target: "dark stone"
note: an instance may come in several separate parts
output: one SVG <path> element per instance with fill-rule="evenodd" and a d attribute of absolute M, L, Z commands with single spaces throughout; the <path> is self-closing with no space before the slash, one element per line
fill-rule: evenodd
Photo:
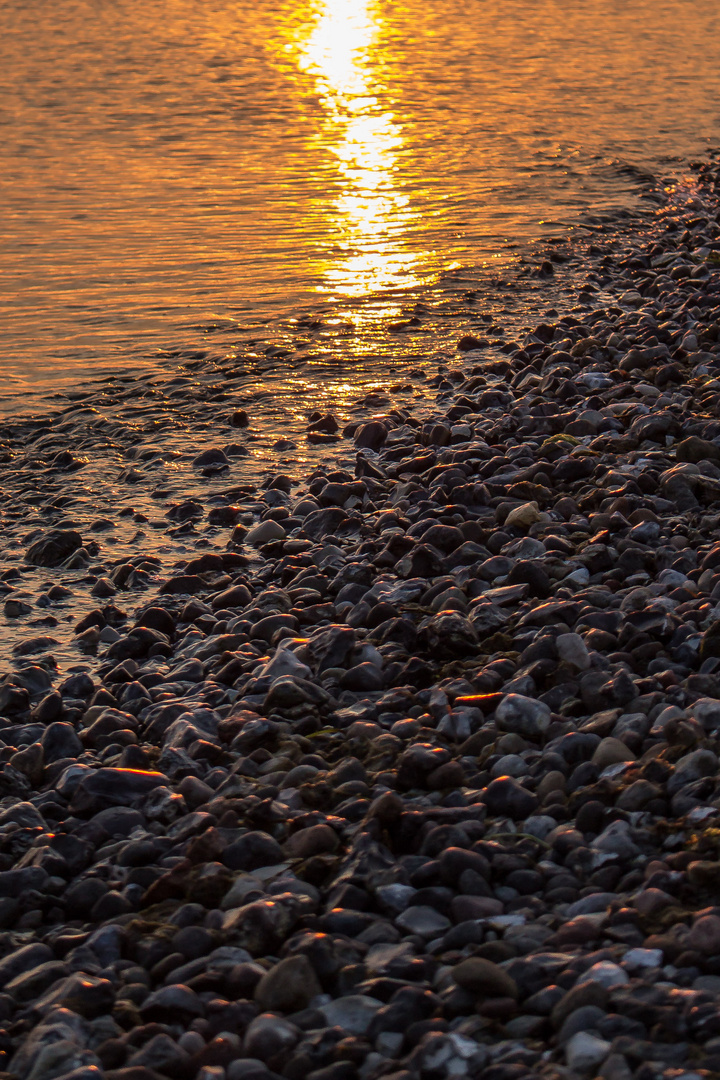
<path fill-rule="evenodd" d="M 258 831 L 251 831 L 243 835 L 226 847 L 222 854 L 222 860 L 225 866 L 236 871 L 251 871 L 261 867 L 274 865 L 283 862 L 285 857 L 281 846 L 270 836 L 266 833 Z"/>
<path fill-rule="evenodd" d="M 79 533 L 70 529 L 54 529 L 46 532 L 33 543 L 26 552 L 26 560 L 34 565 L 46 567 L 54 567 L 58 566 L 77 550 L 83 547 L 83 540 Z"/>
<path fill-rule="evenodd" d="M 489 811 L 493 815 L 510 817 L 514 820 L 522 820 L 532 815 L 536 810 L 539 804 L 538 797 L 522 786 L 518 781 L 511 777 L 505 776 L 493 780 L 484 791 L 483 800 Z"/>
<path fill-rule="evenodd" d="M 366 448 L 374 450 L 378 450 L 385 442 L 387 438 L 387 429 L 384 424 L 379 421 L 372 421 L 362 425 L 354 434 L 354 440 L 355 446 L 359 449 Z"/>
<path fill-rule="evenodd" d="M 157 787 L 167 784 L 167 778 L 161 773 L 152 771 L 142 772 L 134 770 L 111 768 L 102 768 L 84 775 L 73 794 L 72 809 L 74 813 L 93 814 L 112 806 L 125 806 L 141 799 Z"/>

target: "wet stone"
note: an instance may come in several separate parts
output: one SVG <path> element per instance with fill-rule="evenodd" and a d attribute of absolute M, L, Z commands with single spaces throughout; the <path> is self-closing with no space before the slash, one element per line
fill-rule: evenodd
<path fill-rule="evenodd" d="M 83 540 L 79 533 L 71 529 L 51 529 L 44 533 L 31 544 L 26 553 L 26 560 L 35 565 L 43 567 L 57 567 L 77 551 L 83 547 Z"/>

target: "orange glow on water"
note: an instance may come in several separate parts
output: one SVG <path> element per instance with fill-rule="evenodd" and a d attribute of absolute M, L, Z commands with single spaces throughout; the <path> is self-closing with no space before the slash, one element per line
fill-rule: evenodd
<path fill-rule="evenodd" d="M 335 158 L 338 184 L 334 199 L 341 250 L 323 267 L 326 286 L 347 297 L 361 296 L 378 289 L 413 287 L 423 279 L 418 273 L 424 257 L 403 244 L 403 237 L 416 222 L 408 195 L 399 188 L 396 175 L 399 156 L 404 148 L 403 130 L 396 116 L 379 100 L 373 68 L 378 58 L 381 23 L 373 0 L 326 0 L 309 37 L 297 37 L 293 50 L 298 68 L 314 80 L 326 115 L 323 139 Z"/>
<path fill-rule="evenodd" d="M 3 168 L 0 172 L 0 309 L 3 327 L 3 376 L 17 387 L 74 383 L 81 376 L 155 364 L 155 358 L 222 342 L 238 327 L 255 337 L 255 322 L 322 314 L 354 323 L 347 332 L 328 321 L 309 338 L 303 368 L 309 386 L 324 381 L 323 357 L 347 358 L 367 378 L 382 353 L 394 358 L 399 340 L 375 333 L 423 303 L 443 298 L 468 274 L 482 295 L 493 296 L 492 280 L 529 244 L 573 230 L 584 213 L 604 214 L 637 202 L 633 168 L 668 175 L 674 155 L 695 157 L 716 144 L 720 70 L 712 47 L 720 29 L 717 0 L 693 0 L 691 20 L 681 0 L 563 3 L 558 0 L 432 0 L 148 0 L 99 5 L 92 0 L 50 5 L 46 0 L 4 0 L 0 52 L 0 119 L 3 125 Z M 429 315 L 418 333 L 430 333 Z"/>

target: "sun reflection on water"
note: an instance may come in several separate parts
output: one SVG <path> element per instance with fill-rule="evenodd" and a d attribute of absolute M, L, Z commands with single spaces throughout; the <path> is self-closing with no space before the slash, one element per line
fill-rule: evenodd
<path fill-rule="evenodd" d="M 421 282 L 423 255 L 411 249 L 407 238 L 411 227 L 420 225 L 407 196 L 398 186 L 396 176 L 398 161 L 404 145 L 402 128 L 394 114 L 381 104 L 372 68 L 378 49 L 381 26 L 372 0 L 325 0 L 310 36 L 296 42 L 296 62 L 302 72 L 314 79 L 326 119 L 323 141 L 336 160 L 339 184 L 337 193 L 332 198 L 340 249 L 322 265 L 326 285 L 348 297 L 359 297 L 380 289 L 413 287 Z"/>

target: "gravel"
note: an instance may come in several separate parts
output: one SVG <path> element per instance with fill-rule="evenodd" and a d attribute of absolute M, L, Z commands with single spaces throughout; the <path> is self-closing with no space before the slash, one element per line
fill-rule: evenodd
<path fill-rule="evenodd" d="M 8 423 L 5 562 L 0 576 L 13 655 L 0 685 L 0 1047 L 2 1076 L 19 1080 L 381 1080 L 522 1080 L 526 1077 L 691 1080 L 720 1073 L 720 778 L 720 237 L 717 165 L 697 164 L 691 191 L 655 195 L 658 210 L 634 231 L 608 233 L 567 271 L 568 302 L 513 342 L 462 335 L 456 360 L 437 375 L 430 406 L 393 405 L 345 423 L 328 413 L 307 420 L 309 443 L 323 448 L 302 476 L 275 472 L 261 488 L 226 487 L 238 454 L 216 434 L 185 453 L 196 486 L 177 497 L 147 482 L 142 463 L 165 454 L 160 430 L 147 457 L 137 436 L 130 481 L 155 499 L 154 541 L 114 532 L 116 520 L 65 515 L 83 475 L 78 432 L 124 437 L 103 414 Z M 70 422 L 68 457 L 55 462 L 54 510 L 40 521 L 29 481 L 50 439 Z M 235 408 L 221 421 L 247 437 L 253 416 Z"/>

